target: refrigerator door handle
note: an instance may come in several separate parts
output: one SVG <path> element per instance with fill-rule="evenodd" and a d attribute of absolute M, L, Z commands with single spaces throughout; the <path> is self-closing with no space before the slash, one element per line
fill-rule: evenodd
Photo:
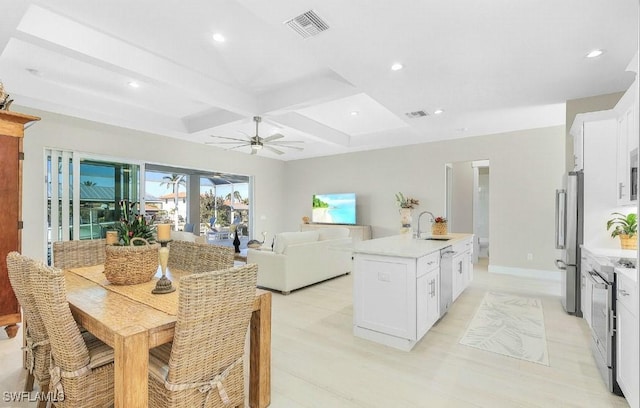
<path fill-rule="evenodd" d="M 566 190 L 556 190 L 556 218 L 555 227 L 556 249 L 566 249 Z"/>
<path fill-rule="evenodd" d="M 556 259 L 555 262 L 556 267 L 561 270 L 566 270 L 567 268 L 567 264 L 563 261 L 559 259 Z"/>

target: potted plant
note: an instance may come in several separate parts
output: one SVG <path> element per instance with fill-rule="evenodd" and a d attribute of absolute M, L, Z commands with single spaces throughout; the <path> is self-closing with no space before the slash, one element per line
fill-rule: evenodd
<path fill-rule="evenodd" d="M 624 214 L 616 212 L 612 213 L 614 217 L 607 221 L 607 231 L 614 227 L 611 233 L 612 239 L 619 235 L 622 249 L 637 249 L 637 215 L 634 213 Z"/>
<path fill-rule="evenodd" d="M 446 218 L 439 216 L 435 217 L 432 226 L 432 235 L 446 235 L 447 233 L 447 222 Z"/>
<path fill-rule="evenodd" d="M 105 276 L 110 283 L 118 285 L 128 285 L 149 282 L 155 274 L 158 266 L 158 254 L 160 245 L 156 243 L 153 236 L 152 225 L 148 224 L 142 215 L 133 212 L 137 204 L 124 200 L 119 203 L 123 212 L 119 223 L 114 226 L 120 235 L 118 244 L 105 246 Z"/>
<path fill-rule="evenodd" d="M 411 232 L 412 216 L 411 211 L 419 205 L 419 200 L 413 198 L 405 197 L 402 192 L 397 192 L 399 193 L 395 194 L 396 201 L 400 208 L 399 213 L 400 211 L 401 228 L 400 230 L 401 234 L 407 234 Z"/>

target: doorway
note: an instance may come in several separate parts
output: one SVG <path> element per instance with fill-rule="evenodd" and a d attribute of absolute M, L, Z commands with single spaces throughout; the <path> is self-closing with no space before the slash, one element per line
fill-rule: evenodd
<path fill-rule="evenodd" d="M 490 168 L 488 159 L 461 162 L 447 163 L 445 168 L 446 198 L 445 208 L 450 231 L 460 233 L 474 233 L 474 264 L 480 258 L 489 258 L 489 202 Z"/>

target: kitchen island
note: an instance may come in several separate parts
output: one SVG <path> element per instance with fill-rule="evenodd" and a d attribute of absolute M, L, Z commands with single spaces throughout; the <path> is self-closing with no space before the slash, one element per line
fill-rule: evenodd
<path fill-rule="evenodd" d="M 432 236 L 414 239 L 409 236 L 400 235 L 359 242 L 353 247 L 354 263 L 354 335 L 405 351 L 410 351 L 447 309 L 473 278 L 471 263 L 473 247 L 472 243 L 473 235 L 452 233 L 444 236 Z"/>

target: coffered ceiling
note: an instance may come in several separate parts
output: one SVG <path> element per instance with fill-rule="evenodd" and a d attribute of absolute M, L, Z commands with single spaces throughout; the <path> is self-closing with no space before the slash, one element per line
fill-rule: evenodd
<path fill-rule="evenodd" d="M 284 149 L 283 156 L 263 148 L 259 155 L 287 160 L 564 124 L 566 100 L 620 91 L 630 86 L 635 74 L 624 71 L 636 52 L 638 39 L 638 4 L 636 0 L 532 0 L 524 1 L 502 0 L 321 0 L 134 0 L 74 0 L 28 1 L 2 1 L 0 33 L 0 78 L 16 104 L 200 143 L 215 150 L 213 135 L 243 139 L 256 133 L 252 116 L 261 115 L 260 136 L 283 133 L 281 141 L 303 140 L 304 151 Z M 312 9 L 329 28 L 306 39 L 284 23 Z M 585 57 L 593 49 L 604 49 L 604 55 L 591 59 Z M 224 43 L 212 39 L 215 33 L 225 36 Z M 403 69 L 391 70 L 393 63 L 402 64 Z M 235 150 L 250 153 L 249 147 Z"/>

